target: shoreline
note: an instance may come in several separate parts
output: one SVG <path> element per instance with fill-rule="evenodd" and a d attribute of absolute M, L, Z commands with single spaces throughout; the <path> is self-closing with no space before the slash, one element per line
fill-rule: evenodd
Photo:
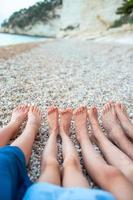
<path fill-rule="evenodd" d="M 26 42 L 28 43 L 23 43 L 15 44 L 4 46 L 0 46 L 0 59 L 8 59 L 13 57 L 21 53 L 26 52 L 32 49 L 33 48 L 39 47 L 39 45 L 40 45 L 44 42 Z"/>

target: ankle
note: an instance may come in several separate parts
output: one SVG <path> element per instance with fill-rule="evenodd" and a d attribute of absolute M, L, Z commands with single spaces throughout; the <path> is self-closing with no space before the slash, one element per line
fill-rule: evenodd
<path fill-rule="evenodd" d="M 59 131 L 58 128 L 53 128 L 51 129 L 50 130 L 50 134 L 54 135 L 52 134 L 56 135 L 54 134 L 58 134 Z"/>
<path fill-rule="evenodd" d="M 63 168 L 73 167 L 81 169 L 80 168 L 80 163 L 77 157 L 77 156 L 71 154 L 71 156 L 66 157 L 64 160 L 63 164 Z"/>
<path fill-rule="evenodd" d="M 46 167 L 50 167 L 51 166 L 55 168 L 60 168 L 59 165 L 59 164 L 56 158 L 45 158 L 42 160 L 41 167 L 41 173 L 43 173 Z"/>
<path fill-rule="evenodd" d="M 36 124 L 32 124 L 27 122 L 25 129 L 25 130 L 30 131 L 31 131 L 36 134 L 37 133 L 39 129 L 37 125 Z"/>
<path fill-rule="evenodd" d="M 64 140 L 67 138 L 69 138 L 69 136 L 65 133 L 67 132 L 60 132 L 61 139 Z"/>
<path fill-rule="evenodd" d="M 20 126 L 20 124 L 16 122 L 10 121 L 5 127 L 11 130 L 15 131 L 16 130 L 17 132 Z"/>
<path fill-rule="evenodd" d="M 77 135 L 77 139 L 79 143 L 83 143 L 87 140 L 89 140 L 89 138 L 88 134 L 84 134 L 82 135 Z"/>

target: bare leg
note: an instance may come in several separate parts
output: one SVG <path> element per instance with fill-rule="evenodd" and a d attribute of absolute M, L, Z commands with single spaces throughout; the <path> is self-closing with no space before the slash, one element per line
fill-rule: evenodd
<path fill-rule="evenodd" d="M 50 107 L 48 110 L 48 121 L 50 132 L 50 136 L 47 143 L 43 153 L 42 156 L 41 174 L 41 175 L 38 181 L 41 182 L 47 182 L 52 184 L 61 185 L 60 168 L 57 159 L 57 150 L 56 139 L 59 131 L 58 122 L 58 109 L 55 107 Z"/>
<path fill-rule="evenodd" d="M 28 106 L 21 105 L 17 107 L 13 110 L 11 119 L 9 123 L 6 127 L 0 129 L 0 146 L 5 146 L 9 142 L 12 137 L 16 136 L 17 133 L 20 127 L 26 118 L 28 113 Z"/>
<path fill-rule="evenodd" d="M 39 109 L 35 106 L 31 106 L 29 111 L 28 114 L 28 120 L 25 128 L 23 132 L 11 145 L 12 146 L 16 146 L 20 148 L 23 152 L 24 154 L 26 159 L 26 163 L 30 162 L 29 161 L 30 155 L 31 157 L 32 146 L 36 135 L 40 126 L 41 120 L 41 113 Z"/>
<path fill-rule="evenodd" d="M 98 145 L 103 153 L 105 157 L 109 164 L 113 165 L 114 166 L 118 169 L 133 183 L 133 161 L 124 153 L 120 150 L 111 142 L 107 138 L 103 133 L 99 125 L 98 120 L 98 116 L 97 109 L 94 107 L 89 110 L 89 117 L 93 131 L 94 134 Z"/>
<path fill-rule="evenodd" d="M 106 190 L 112 193 L 117 199 L 118 200 L 124 200 L 126 199 L 131 200 L 133 194 L 132 190 L 132 186 L 124 176 L 115 168 L 107 164 L 103 158 L 94 150 L 92 145 L 89 139 L 87 129 L 87 112 L 86 108 L 82 107 L 81 107 L 74 112 L 74 116 L 75 122 L 76 127 L 77 137 L 80 143 L 82 151 L 82 153 L 85 165 L 88 172 L 91 176 L 94 181 L 101 187 Z"/>
<path fill-rule="evenodd" d="M 102 116 L 103 120 L 103 124 L 105 128 L 108 132 L 110 139 L 124 152 L 132 159 L 133 159 L 133 144 L 128 138 L 125 134 L 122 128 L 119 123 L 116 113 L 115 108 L 113 103 L 109 103 L 105 105 L 103 109 L 103 114 Z"/>
<path fill-rule="evenodd" d="M 116 103 L 115 105 L 115 109 L 117 116 L 120 121 L 121 125 L 125 131 L 125 132 L 129 137 L 133 139 L 133 125 L 130 120 L 128 114 L 124 105 L 120 103 Z"/>
<path fill-rule="evenodd" d="M 83 175 L 82 172 L 79 159 L 76 151 L 69 137 L 70 135 L 70 127 L 72 116 L 72 109 L 70 108 L 67 109 L 60 112 L 61 117 L 60 126 L 60 134 L 62 139 L 63 153 L 64 162 L 63 165 L 63 178 L 62 183 L 64 187 L 83 187 L 88 188 L 89 186 L 88 182 L 87 181 Z"/>

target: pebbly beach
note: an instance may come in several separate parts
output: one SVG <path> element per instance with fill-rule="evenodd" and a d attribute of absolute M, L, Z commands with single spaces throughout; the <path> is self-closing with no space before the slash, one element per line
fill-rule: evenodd
<path fill-rule="evenodd" d="M 74 39 L 57 39 L 45 42 L 19 44 L 0 48 L 0 109 L 0 127 L 6 125 L 9 120 L 12 109 L 21 103 L 26 104 L 33 104 L 38 105 L 41 109 L 43 114 L 42 125 L 34 143 L 31 160 L 28 167 L 31 180 L 34 181 L 39 177 L 40 171 L 40 167 L 41 153 L 44 148 L 48 138 L 48 126 L 46 117 L 46 113 L 48 106 L 53 105 L 63 108 L 70 106 L 74 109 L 81 105 L 86 105 L 89 107 L 93 105 L 97 106 L 100 112 L 105 103 L 110 100 L 123 102 L 126 106 L 132 120 L 133 120 L 133 77 L 132 79 L 133 71 L 133 46 L 129 44 L 124 44 L 109 42 L 101 42 L 90 40 L 85 40 L 73 38 Z M 74 124 L 72 121 L 71 130 L 71 138 L 79 154 L 84 174 L 88 176 L 81 156 L 81 150 L 76 138 Z M 59 150 L 58 159 L 59 163 L 62 164 L 61 139 L 58 137 L 58 152 Z M 88 129 L 91 136 L 90 126 L 88 121 Z M 99 121 L 101 122 L 101 116 L 99 116 Z M 96 150 L 99 150 L 95 145 Z"/>

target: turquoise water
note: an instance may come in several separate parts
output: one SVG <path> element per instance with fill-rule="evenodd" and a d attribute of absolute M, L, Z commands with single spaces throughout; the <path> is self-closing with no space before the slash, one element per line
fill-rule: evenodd
<path fill-rule="evenodd" d="M 43 40 L 44 42 L 44 38 L 40 37 L 36 37 L 26 36 L 20 35 L 10 34 L 0 33 L 0 46 L 3 46 L 16 44 L 23 43 L 32 42 L 37 41 L 35 42 Z"/>

